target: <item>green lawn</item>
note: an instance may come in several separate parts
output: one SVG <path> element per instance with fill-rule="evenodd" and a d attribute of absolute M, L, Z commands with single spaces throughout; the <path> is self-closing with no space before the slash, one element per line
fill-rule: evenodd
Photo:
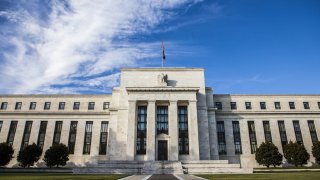
<path fill-rule="evenodd" d="M 1 173 L 0 176 L 0 180 L 116 180 L 120 178 L 126 177 L 128 175 L 109 175 L 91 174 L 84 175 L 64 174 L 60 174 L 40 173 L 17 173 L 13 174 L 9 173 Z"/>
<path fill-rule="evenodd" d="M 268 173 L 262 174 L 264 173 L 254 174 L 222 174 L 204 175 L 195 175 L 197 176 L 205 178 L 211 180 L 316 180 L 320 179 L 320 172 L 295 172 L 291 173 Z"/>

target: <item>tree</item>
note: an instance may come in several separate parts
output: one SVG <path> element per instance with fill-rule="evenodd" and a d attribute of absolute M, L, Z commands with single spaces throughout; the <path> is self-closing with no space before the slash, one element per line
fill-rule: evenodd
<path fill-rule="evenodd" d="M 6 165 L 10 162 L 13 157 L 14 151 L 12 147 L 13 146 L 10 146 L 6 143 L 0 143 L 0 166 L 4 166 Z"/>
<path fill-rule="evenodd" d="M 281 165 L 282 163 L 283 156 L 279 153 L 278 149 L 273 143 L 267 142 L 263 142 L 257 149 L 255 154 L 255 158 L 257 162 L 261 165 L 267 166 L 269 168 L 270 165 L 273 165 L 274 167 L 278 165 Z"/>
<path fill-rule="evenodd" d="M 297 167 L 298 165 L 302 166 L 303 164 L 307 164 L 308 159 L 309 161 L 310 156 L 306 150 L 304 146 L 297 143 L 292 143 L 294 142 L 290 141 L 289 144 L 285 145 L 284 148 L 284 157 L 286 158 L 287 162 L 296 166 Z"/>
<path fill-rule="evenodd" d="M 320 163 L 320 141 L 319 141 L 315 143 L 314 144 L 312 148 L 312 153 L 315 158 L 316 161 L 319 165 Z"/>
<path fill-rule="evenodd" d="M 65 145 L 61 143 L 60 144 L 54 145 L 49 148 L 45 153 L 44 159 L 43 159 L 46 163 L 46 165 L 50 167 L 50 168 L 55 165 L 58 169 L 59 165 L 64 166 L 66 165 L 66 163 L 69 159 L 69 154 L 68 147 Z"/>
<path fill-rule="evenodd" d="M 39 160 L 42 153 L 42 149 L 34 143 L 31 145 L 26 146 L 23 150 L 19 151 L 18 158 L 17 156 L 17 160 L 20 164 L 19 165 L 25 168 L 26 167 L 30 168 L 28 167 L 35 165 L 33 164 Z"/>

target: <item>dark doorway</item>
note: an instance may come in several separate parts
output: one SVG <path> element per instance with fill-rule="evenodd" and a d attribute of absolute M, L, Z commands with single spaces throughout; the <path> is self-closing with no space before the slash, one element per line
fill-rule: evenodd
<path fill-rule="evenodd" d="M 158 143 L 158 160 L 161 161 L 168 160 L 168 154 L 167 141 L 163 140 L 159 140 Z"/>

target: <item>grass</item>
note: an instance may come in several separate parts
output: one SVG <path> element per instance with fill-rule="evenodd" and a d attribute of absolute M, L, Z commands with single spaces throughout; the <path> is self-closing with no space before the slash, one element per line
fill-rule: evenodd
<path fill-rule="evenodd" d="M 115 175 L 95 174 L 88 174 L 84 175 L 72 174 L 67 174 L 47 173 L 14 173 L 16 174 L 10 173 L 1 173 L 0 176 L 0 180 L 116 180 L 127 176 L 129 175 Z"/>
<path fill-rule="evenodd" d="M 263 173 L 255 174 L 221 174 L 203 175 L 195 175 L 197 176 L 205 178 L 211 180 L 313 180 L 320 179 L 320 172 L 296 172 L 292 173 L 269 173 L 261 174 Z"/>

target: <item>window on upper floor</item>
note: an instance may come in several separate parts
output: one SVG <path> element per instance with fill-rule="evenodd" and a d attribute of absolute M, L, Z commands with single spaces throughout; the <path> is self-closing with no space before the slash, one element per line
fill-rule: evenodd
<path fill-rule="evenodd" d="M 246 109 L 252 109 L 251 102 L 245 102 L 245 105 Z"/>
<path fill-rule="evenodd" d="M 310 107 L 309 102 L 303 102 L 304 108 L 305 109 L 310 109 Z"/>
<path fill-rule="evenodd" d="M 109 109 L 109 107 L 110 103 L 108 102 L 104 102 L 103 105 L 103 110 Z"/>
<path fill-rule="evenodd" d="M 95 103 L 93 102 L 89 102 L 88 105 L 88 110 L 94 110 Z"/>
<path fill-rule="evenodd" d="M 50 110 L 51 102 L 45 102 L 44 106 L 44 110 Z"/>
<path fill-rule="evenodd" d="M 320 102 L 318 102 L 318 107 L 320 110 Z"/>
<path fill-rule="evenodd" d="M 232 102 L 230 103 L 231 109 L 232 110 L 236 110 L 237 109 L 237 105 L 236 102 Z"/>
<path fill-rule="evenodd" d="M 276 109 L 281 109 L 281 107 L 280 102 L 274 102 L 275 108 Z"/>
<path fill-rule="evenodd" d="M 59 102 L 59 106 L 58 109 L 60 110 L 64 110 L 65 108 L 65 102 Z"/>
<path fill-rule="evenodd" d="M 73 110 L 79 110 L 80 108 L 80 102 L 74 102 Z"/>
<path fill-rule="evenodd" d="M 35 110 L 36 108 L 36 102 L 30 102 L 29 110 Z"/>
<path fill-rule="evenodd" d="M 20 110 L 22 107 L 22 102 L 17 102 L 16 101 L 15 110 Z"/>
<path fill-rule="evenodd" d="M 222 103 L 220 102 L 215 102 L 216 107 L 218 110 L 222 110 Z"/>
<path fill-rule="evenodd" d="M 2 102 L 1 105 L 0 109 L 2 110 L 6 110 L 7 108 L 8 102 Z"/>
<path fill-rule="evenodd" d="M 260 102 L 260 108 L 263 110 L 267 109 L 266 108 L 266 102 Z"/>
<path fill-rule="evenodd" d="M 289 102 L 289 108 L 291 109 L 295 109 L 295 103 L 293 102 Z"/>

